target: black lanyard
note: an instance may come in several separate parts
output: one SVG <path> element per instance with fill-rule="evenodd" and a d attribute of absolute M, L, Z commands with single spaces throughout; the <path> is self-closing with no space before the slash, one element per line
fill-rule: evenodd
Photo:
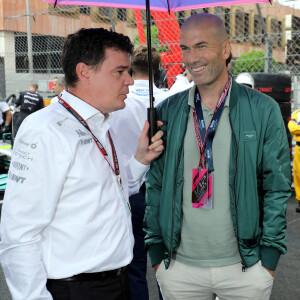
<path fill-rule="evenodd" d="M 216 131 L 226 100 L 231 83 L 231 76 L 229 76 L 228 80 L 225 86 L 215 109 L 214 114 L 208 127 L 206 130 L 201 103 L 200 95 L 197 87 L 196 86 L 194 101 L 195 105 L 195 109 L 193 111 L 193 118 L 195 134 L 196 139 L 198 147 L 200 153 L 200 157 L 199 166 L 203 168 L 205 167 L 205 161 L 207 161 L 209 171 L 213 172 L 214 168 L 213 165 L 212 144 Z"/>
<path fill-rule="evenodd" d="M 107 162 L 115 174 L 118 176 L 120 175 L 119 165 L 116 150 L 110 134 L 108 130 L 108 135 L 112 150 L 112 154 L 114 163 L 114 168 L 110 163 L 107 158 L 108 155 L 104 147 L 101 143 L 93 133 L 84 119 L 66 102 L 60 97 L 58 96 L 59 101 L 58 102 L 74 116 L 91 134 L 97 146 L 104 158 Z"/>

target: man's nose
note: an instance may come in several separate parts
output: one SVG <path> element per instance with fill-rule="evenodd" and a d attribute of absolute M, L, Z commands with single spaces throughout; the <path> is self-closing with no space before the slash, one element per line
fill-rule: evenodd
<path fill-rule="evenodd" d="M 198 56 L 197 52 L 192 49 L 191 49 L 188 54 L 187 60 L 188 58 L 188 63 L 191 64 L 198 61 Z"/>
<path fill-rule="evenodd" d="M 129 73 L 126 73 L 126 78 L 124 82 L 125 85 L 130 86 L 128 85 L 133 85 L 134 84 L 134 80 L 133 79 Z"/>

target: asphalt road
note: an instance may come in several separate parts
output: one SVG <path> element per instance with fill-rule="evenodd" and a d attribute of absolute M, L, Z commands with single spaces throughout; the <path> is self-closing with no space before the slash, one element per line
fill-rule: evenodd
<path fill-rule="evenodd" d="M 300 300 L 300 227 L 300 213 L 296 213 L 295 210 L 298 205 L 294 197 L 293 197 L 288 201 L 287 218 L 287 238 L 288 250 L 287 254 L 281 257 L 276 271 L 273 288 L 270 300 Z M 158 296 L 156 283 L 153 271 L 148 263 L 148 283 L 150 300 L 159 300 Z M 2 270 L 0 267 L 0 300 L 12 300 L 6 284 Z"/>
<path fill-rule="evenodd" d="M 293 196 L 288 202 L 287 217 L 287 246 L 288 250 L 286 255 L 281 256 L 275 275 L 273 288 L 270 300 L 300 300 L 300 232 L 300 213 L 296 213 L 297 202 Z"/>

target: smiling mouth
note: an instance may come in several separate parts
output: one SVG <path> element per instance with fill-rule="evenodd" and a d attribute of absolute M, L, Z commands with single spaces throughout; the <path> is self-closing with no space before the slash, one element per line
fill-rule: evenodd
<path fill-rule="evenodd" d="M 206 66 L 194 67 L 190 68 L 193 70 L 191 71 L 198 72 L 204 70 L 207 66 L 205 65 Z"/>

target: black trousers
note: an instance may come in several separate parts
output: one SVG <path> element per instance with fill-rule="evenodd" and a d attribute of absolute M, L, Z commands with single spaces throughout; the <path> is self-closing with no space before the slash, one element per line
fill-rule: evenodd
<path fill-rule="evenodd" d="M 143 230 L 143 222 L 145 211 L 145 184 L 143 184 L 138 194 L 132 195 L 129 199 L 132 215 L 132 221 L 133 231 L 135 242 L 133 250 L 133 259 L 129 266 L 129 271 L 131 294 L 131 300 L 149 300 L 149 295 L 146 274 L 147 276 L 147 252 L 144 243 L 145 233 Z M 161 300 L 163 299 L 158 285 L 159 299 Z"/>
<path fill-rule="evenodd" d="M 133 233 L 135 242 L 133 250 L 133 259 L 129 265 L 129 272 L 131 292 L 132 294 L 131 300 L 149 300 L 148 288 L 146 276 L 147 272 L 147 252 L 144 245 L 145 232 L 143 230 L 143 220 L 145 212 L 145 194 L 140 191 L 139 193 L 132 196 L 129 199 L 132 215 L 132 219 Z"/>
<path fill-rule="evenodd" d="M 86 281 L 73 281 L 51 280 L 47 280 L 47 289 L 51 294 L 54 300 L 130 300 L 131 298 L 128 270 L 125 270 L 121 275 L 117 276 L 110 277 L 98 280 Z"/>

